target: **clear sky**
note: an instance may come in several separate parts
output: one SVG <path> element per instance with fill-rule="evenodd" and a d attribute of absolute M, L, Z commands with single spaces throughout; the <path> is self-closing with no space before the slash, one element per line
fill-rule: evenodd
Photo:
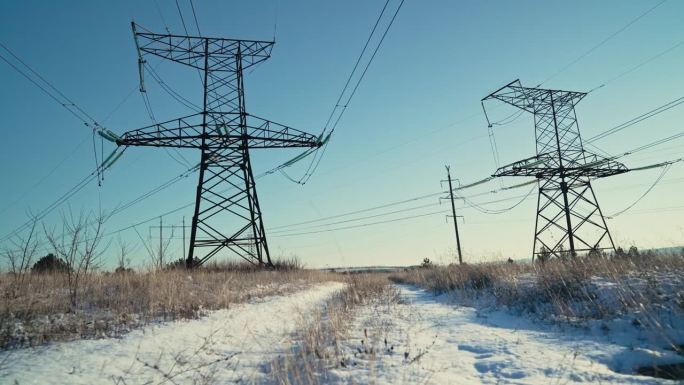
<path fill-rule="evenodd" d="M 684 1 L 669 0 L 586 55 L 588 51 L 660 1 L 425 1 L 407 0 L 337 130 L 317 173 L 302 187 L 277 174 L 259 180 L 257 185 L 271 250 L 275 256 L 297 256 L 309 266 L 415 264 L 425 257 L 444 262 L 453 260 L 453 228 L 442 213 L 407 220 L 343 230 L 291 235 L 447 210 L 435 197 L 330 221 L 334 222 L 420 206 L 412 211 L 321 227 L 325 222 L 278 229 L 272 228 L 375 206 L 440 191 L 446 163 L 452 166 L 452 175 L 464 183 L 484 178 L 496 168 L 479 99 L 518 77 L 528 87 L 540 83 L 580 57 L 585 56 L 544 84 L 551 88 L 587 91 L 609 81 L 607 85 L 589 94 L 576 108 L 583 136 L 587 138 L 683 95 L 684 43 L 620 78 L 613 79 L 684 40 Z M 273 57 L 246 76 L 246 103 L 249 112 L 314 133 L 319 133 L 385 1 L 194 1 L 203 36 L 276 40 Z M 118 133 L 150 124 L 138 91 L 137 57 L 130 29 L 130 19 L 155 32 L 184 32 L 174 0 L 142 0 L 61 2 L 28 0 L 0 3 L 0 40 L 105 126 Z M 0 125 L 0 232 L 3 236 L 25 221 L 27 211 L 39 212 L 95 168 L 90 130 L 7 65 L 0 61 L 2 121 Z M 675 164 L 661 182 L 631 210 L 608 221 L 617 244 L 654 247 L 684 245 L 682 189 L 684 182 L 684 164 Z M 109 211 L 181 173 L 185 168 L 159 148 L 130 148 L 106 176 L 102 188 L 92 183 L 60 209 Z M 468 261 L 529 257 L 533 241 L 535 194 L 516 208 L 501 215 L 486 215 L 458 203 L 463 248 Z M 684 107 L 680 106 L 595 143 L 613 155 L 683 130 Z M 193 201 L 197 175 L 193 175 L 110 219 L 105 228 L 111 232 Z M 595 191 L 605 214 L 617 212 L 636 200 L 661 172 L 650 169 L 594 182 Z M 532 117 L 522 116 L 510 124 L 495 128 L 495 136 L 503 165 L 535 154 Z M 168 84 L 189 99 L 200 101 L 201 91 L 195 74 L 182 66 L 150 60 Z M 148 77 L 148 92 L 155 116 L 161 121 L 189 113 Z M 683 139 L 622 159 L 630 168 L 682 156 Z M 298 154 L 288 149 L 254 153 L 255 174 Z M 111 237 L 135 245 L 132 264 L 147 263 L 147 256 L 135 231 L 128 230 Z M 164 217 L 164 224 L 189 223 L 192 213 L 190 207 Z M 473 198 L 480 203 L 526 194 L 527 188 Z M 492 103 L 492 120 L 504 118 L 515 111 Z M 188 0 L 179 0 L 189 30 L 195 30 Z M 472 190 L 473 194 L 498 188 L 502 182 L 495 181 Z M 47 227 L 59 224 L 59 209 L 44 219 Z M 491 209 L 507 208 L 517 201 L 513 199 L 487 205 Z M 181 257 L 181 239 L 173 239 L 172 256 Z M 136 227 L 144 238 L 157 220 Z M 306 161 L 287 171 L 295 176 L 303 174 Z M 199 151 L 187 150 L 182 155 L 197 163 Z M 524 180 L 503 180 L 504 186 Z"/>

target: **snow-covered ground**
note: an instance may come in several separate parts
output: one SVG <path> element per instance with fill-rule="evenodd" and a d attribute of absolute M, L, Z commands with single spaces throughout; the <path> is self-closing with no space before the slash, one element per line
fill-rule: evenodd
<path fill-rule="evenodd" d="M 349 338 L 342 346 L 343 364 L 329 372 L 324 382 L 337 383 L 416 384 L 665 384 L 672 381 L 628 374 L 639 364 L 655 361 L 660 363 L 681 362 L 682 358 L 670 350 L 647 348 L 647 343 L 640 344 L 639 335 L 621 336 L 617 340 L 608 335 L 598 335 L 592 328 L 582 329 L 575 326 L 552 325 L 498 310 L 479 311 L 472 307 L 455 306 L 447 295 L 437 297 L 423 290 L 401 285 L 402 301 L 395 305 L 375 303 L 365 307 L 358 313 Z"/>
<path fill-rule="evenodd" d="M 299 319 L 345 286 L 341 283 L 332 282 L 318 285 L 310 289 L 283 296 L 273 296 L 234 306 L 229 309 L 215 311 L 200 319 L 165 323 L 136 330 L 119 339 L 85 340 L 53 344 L 43 347 L 0 352 L 0 383 L 17 384 L 156 384 L 160 383 L 179 384 L 193 383 L 202 384 L 254 383 L 265 379 L 268 371 L 267 364 L 291 344 L 291 334 L 296 329 Z"/>

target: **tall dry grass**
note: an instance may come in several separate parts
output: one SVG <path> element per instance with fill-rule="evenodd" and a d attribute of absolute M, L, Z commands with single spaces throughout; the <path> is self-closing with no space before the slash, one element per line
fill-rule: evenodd
<path fill-rule="evenodd" d="M 388 304 L 397 302 L 399 298 L 399 292 L 390 282 L 387 278 L 387 274 L 376 273 L 346 274 L 347 288 L 326 302 L 325 306 L 312 314 L 303 315 L 300 322 L 300 326 L 295 336 L 295 342 L 289 352 L 271 363 L 271 378 L 275 383 L 285 385 L 293 384 L 306 385 L 322 384 L 326 383 L 327 373 L 329 369 L 346 365 L 346 360 L 341 351 L 341 345 L 347 336 L 356 311 L 361 306 L 366 305 L 373 301 L 378 301 Z"/>
<path fill-rule="evenodd" d="M 544 263 L 492 263 L 439 266 L 412 269 L 392 275 L 391 279 L 396 282 L 417 285 L 433 291 L 437 294 L 451 292 L 463 300 L 490 299 L 495 306 L 506 306 L 545 317 L 561 317 L 567 320 L 604 319 L 635 310 L 648 314 L 650 308 L 669 306 L 676 310 L 684 310 L 684 255 L 678 254 L 665 255 L 649 253 L 627 256 L 586 256 L 560 260 L 551 260 Z"/>
<path fill-rule="evenodd" d="M 67 277 L 63 273 L 43 274 L 25 273 L 20 281 L 9 273 L 0 274 L 0 349 L 35 345 L 54 340 L 116 336 L 147 323 L 180 318 L 195 318 L 212 309 L 228 308 L 232 304 L 247 301 L 251 298 L 290 292 L 304 288 L 313 283 L 338 279 L 335 275 L 318 271 L 290 268 L 266 271 L 239 266 L 215 264 L 206 269 L 187 270 L 183 269 L 172 269 L 139 273 L 131 272 L 114 273 L 90 272 L 82 277 L 81 289 L 74 302 L 68 287 Z"/>

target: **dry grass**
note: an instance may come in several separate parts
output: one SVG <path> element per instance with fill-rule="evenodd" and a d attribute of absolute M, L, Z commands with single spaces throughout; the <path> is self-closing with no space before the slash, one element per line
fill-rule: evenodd
<path fill-rule="evenodd" d="M 326 373 L 329 369 L 346 365 L 346 361 L 341 352 L 341 344 L 347 336 L 357 308 L 373 301 L 381 301 L 385 303 L 394 303 L 399 299 L 398 291 L 390 283 L 386 274 L 372 273 L 347 275 L 348 285 L 346 289 L 329 300 L 324 307 L 312 315 L 303 316 L 291 351 L 271 363 L 271 375 L 276 384 L 317 384 L 326 383 Z"/>
<path fill-rule="evenodd" d="M 485 297 L 491 300 L 494 306 L 506 306 L 530 313 L 535 313 L 545 318 L 563 318 L 569 320 L 604 319 L 637 309 L 649 314 L 648 308 L 667 306 L 684 309 L 684 297 L 680 290 L 684 288 L 684 255 L 641 254 L 632 256 L 610 257 L 605 256 L 581 257 L 565 260 L 554 260 L 543 263 L 490 263 L 471 265 L 454 265 L 419 268 L 392 275 L 391 279 L 396 282 L 417 285 L 438 293 L 452 292 L 462 300 L 470 301 Z M 677 286 L 673 289 L 667 290 L 666 285 Z"/>
<path fill-rule="evenodd" d="M 131 329 L 151 322 L 184 318 L 196 318 L 208 310 L 226 308 L 232 304 L 247 301 L 252 298 L 295 291 L 313 283 L 337 279 L 335 275 L 316 271 L 292 268 L 273 271 L 247 269 L 242 266 L 214 265 L 207 269 L 192 270 L 178 269 L 140 273 L 113 273 L 91 272 L 83 277 L 82 286 L 74 305 L 68 289 L 65 274 L 36 274 L 26 273 L 19 277 L 8 273 L 0 274 L 0 348 L 31 346 L 53 340 L 65 340 L 119 335 Z"/>

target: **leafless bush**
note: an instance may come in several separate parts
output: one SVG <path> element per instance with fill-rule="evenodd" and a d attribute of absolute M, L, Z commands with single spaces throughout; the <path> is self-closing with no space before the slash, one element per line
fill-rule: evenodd
<path fill-rule="evenodd" d="M 57 255 L 66 262 L 69 268 L 65 272 L 72 306 L 76 306 L 78 302 L 78 296 L 83 282 L 83 277 L 99 266 L 100 259 L 107 247 L 100 248 L 103 234 L 103 226 L 107 216 L 101 213 L 94 216 L 87 216 L 82 213 L 75 217 L 72 212 L 62 214 L 62 220 L 63 228 L 60 236 L 56 235 L 54 229 L 49 229 L 44 225 L 45 236 Z"/>
<path fill-rule="evenodd" d="M 12 282 L 10 289 L 6 294 L 14 299 L 20 292 L 24 290 L 29 278 L 29 271 L 33 263 L 38 246 L 38 241 L 36 232 L 37 218 L 30 218 L 30 225 L 28 233 L 26 236 L 18 235 L 10 240 L 10 246 L 5 249 L 4 253 L 4 258 L 7 262 L 9 274 Z"/>

